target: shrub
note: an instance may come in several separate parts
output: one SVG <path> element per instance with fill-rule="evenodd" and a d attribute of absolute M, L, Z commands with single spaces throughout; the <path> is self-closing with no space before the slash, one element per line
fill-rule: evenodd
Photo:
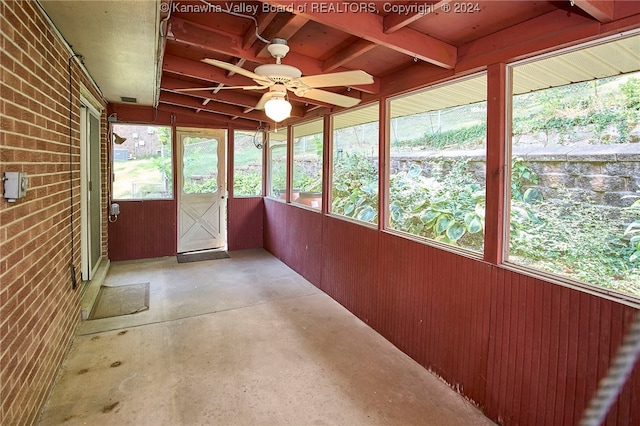
<path fill-rule="evenodd" d="M 454 163 L 450 171 L 444 173 L 441 162 L 436 162 L 434 177 L 424 177 L 421 168 L 413 164 L 408 171 L 398 173 L 391 177 L 390 186 L 390 224 L 392 228 L 444 242 L 478 250 L 482 248 L 483 242 L 485 192 L 468 168 L 468 161 L 462 160 Z"/>
<path fill-rule="evenodd" d="M 332 212 L 364 221 L 377 223 L 378 199 L 378 171 L 374 164 L 363 154 L 356 152 L 351 153 L 343 153 L 340 158 L 336 157 L 334 161 L 332 203 Z"/>

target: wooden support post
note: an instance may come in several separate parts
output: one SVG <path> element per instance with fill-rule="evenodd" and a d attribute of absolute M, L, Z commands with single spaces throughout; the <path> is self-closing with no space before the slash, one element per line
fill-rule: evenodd
<path fill-rule="evenodd" d="M 378 171 L 379 181 L 378 198 L 379 202 L 378 211 L 378 230 L 384 230 L 388 223 L 388 218 L 389 208 L 388 204 L 389 172 L 389 138 L 387 116 L 387 102 L 385 97 L 379 103 L 379 150 Z"/>
<path fill-rule="evenodd" d="M 331 211 L 330 204 L 332 202 L 331 193 L 332 188 L 331 181 L 333 162 L 333 138 L 331 122 L 331 115 L 327 113 L 324 117 L 323 126 L 323 147 L 322 190 L 322 214 L 327 214 Z"/>
<path fill-rule="evenodd" d="M 506 174 L 509 169 L 507 165 L 506 150 L 507 127 L 507 110 L 506 106 L 507 94 L 512 92 L 507 87 L 507 66 L 503 63 L 489 65 L 487 72 L 487 133 L 486 184 L 485 235 L 484 260 L 493 264 L 499 264 L 503 261 L 504 251 L 505 226 L 508 226 L 508 221 L 505 217 L 506 191 Z"/>

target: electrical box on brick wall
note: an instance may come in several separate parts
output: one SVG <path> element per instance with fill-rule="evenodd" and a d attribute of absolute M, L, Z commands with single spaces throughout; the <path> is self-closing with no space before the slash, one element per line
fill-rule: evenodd
<path fill-rule="evenodd" d="M 3 180 L 4 184 L 4 198 L 9 202 L 14 202 L 18 199 L 26 196 L 28 185 L 28 178 L 26 172 L 5 172 Z"/>

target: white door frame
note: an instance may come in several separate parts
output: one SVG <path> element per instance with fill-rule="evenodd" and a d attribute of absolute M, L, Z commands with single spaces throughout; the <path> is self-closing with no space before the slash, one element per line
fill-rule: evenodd
<path fill-rule="evenodd" d="M 83 87 L 81 91 L 80 126 L 80 177 L 81 189 L 80 193 L 81 209 L 81 276 L 83 281 L 88 281 L 92 279 L 100 263 L 99 259 L 92 259 L 91 252 L 91 241 L 96 238 L 102 243 L 102 226 L 100 226 L 100 230 L 98 235 L 92 235 L 91 226 L 91 220 L 98 220 L 102 225 L 102 208 L 95 212 L 91 211 L 90 206 L 89 192 L 90 178 L 90 164 L 92 149 L 90 142 L 90 129 L 89 122 L 91 115 L 98 120 L 98 129 L 99 135 L 101 128 L 101 112 L 102 108 L 92 95 Z M 101 181 L 97 182 L 91 182 L 92 189 L 97 188 L 98 197 L 102 197 Z M 97 150 L 97 155 L 100 156 L 100 143 L 98 146 L 93 148 Z"/>
<path fill-rule="evenodd" d="M 176 235 L 177 253 L 209 249 L 226 248 L 227 244 L 226 214 L 227 204 L 227 185 L 226 181 L 227 167 L 227 148 L 228 130 L 223 128 L 208 129 L 206 128 L 176 128 L 176 176 L 177 218 Z M 182 206 L 183 198 L 198 194 L 188 195 L 183 193 L 183 183 L 184 176 L 183 172 L 184 150 L 184 146 L 182 142 L 182 137 L 199 137 L 203 138 L 212 137 L 211 132 L 224 132 L 224 138 L 218 141 L 217 153 L 218 159 L 218 172 L 217 177 L 219 186 L 218 191 L 211 193 L 212 206 L 218 198 L 219 210 L 219 234 L 213 247 L 204 247 L 181 243 L 182 224 L 181 221 L 182 214 L 181 210 Z"/>

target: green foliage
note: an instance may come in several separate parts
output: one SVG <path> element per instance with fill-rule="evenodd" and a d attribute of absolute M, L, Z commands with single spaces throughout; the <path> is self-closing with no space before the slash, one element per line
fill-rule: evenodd
<path fill-rule="evenodd" d="M 193 180 L 189 180 L 184 183 L 183 191 L 188 194 L 210 193 L 217 192 L 218 188 L 217 178 L 213 177 L 206 177 L 208 178 Z"/>
<path fill-rule="evenodd" d="M 624 97 L 624 103 L 627 109 L 640 110 L 640 79 L 634 78 L 630 78 L 627 82 L 621 85 L 620 89 Z"/>
<path fill-rule="evenodd" d="M 322 177 L 321 173 L 316 173 L 314 174 L 305 172 L 300 166 L 294 164 L 294 177 L 293 188 L 302 192 L 322 192 Z"/>
<path fill-rule="evenodd" d="M 158 171 L 161 174 L 165 189 L 172 184 L 173 180 L 173 167 L 171 154 L 169 153 L 167 157 L 163 157 L 157 156 L 151 158 L 151 163 Z"/>
<path fill-rule="evenodd" d="M 257 170 L 245 170 L 240 173 L 237 169 L 234 175 L 234 196 L 260 196 L 262 193 L 262 174 Z"/>
<path fill-rule="evenodd" d="M 435 162 L 433 177 L 424 176 L 419 165 L 412 165 L 408 171 L 398 173 L 392 176 L 390 182 L 390 226 L 398 230 L 475 250 L 481 250 L 483 244 L 485 191 L 469 169 L 467 160 L 460 160 L 453 163 L 450 170 L 446 170 L 442 161 Z"/>
<path fill-rule="evenodd" d="M 624 212 L 629 214 L 631 221 L 626 228 L 623 235 L 624 237 L 629 239 L 629 246 L 632 252 L 629 258 L 629 262 L 636 262 L 640 263 L 640 199 L 638 199 L 629 207 L 623 209 Z M 640 197 L 640 196 L 632 196 L 635 197 Z"/>
<path fill-rule="evenodd" d="M 600 206 L 572 200 L 569 193 L 563 197 L 549 201 L 538 200 L 531 204 L 513 199 L 511 206 L 511 221 L 510 258 L 518 263 L 579 280 L 599 286 L 618 290 L 633 294 L 640 295 L 640 277 L 637 265 L 633 265 L 626 254 L 630 250 L 620 241 L 620 224 L 610 218 L 610 212 Z"/>
<path fill-rule="evenodd" d="M 447 131 L 435 133 L 428 132 L 421 137 L 417 139 L 406 141 L 399 141 L 394 144 L 396 146 L 410 146 L 431 147 L 439 149 L 455 146 L 460 146 L 481 145 L 486 137 L 486 123 L 474 125 Z"/>
<path fill-rule="evenodd" d="M 164 126 L 162 127 L 158 127 L 156 131 L 157 137 L 160 142 L 164 145 L 171 145 L 171 133 L 172 129 L 173 128 Z"/>
<path fill-rule="evenodd" d="M 542 197 L 540 194 L 535 188 L 527 187 L 529 186 L 539 184 L 539 179 L 533 170 L 531 170 L 521 158 L 514 158 L 512 162 L 511 173 L 511 197 L 517 200 L 531 202 Z"/>
<path fill-rule="evenodd" d="M 271 187 L 273 191 L 280 191 L 286 189 L 286 145 L 279 145 L 281 146 L 276 146 L 271 149 L 270 175 L 271 181 Z"/>
<path fill-rule="evenodd" d="M 630 125 L 638 121 L 640 105 L 640 80 L 632 78 L 615 89 L 608 87 L 613 79 L 609 78 L 548 89 L 513 97 L 514 113 L 512 130 L 514 135 L 535 134 L 544 133 L 548 139 L 553 134 L 557 134 L 561 141 L 572 140 L 577 137 L 576 129 L 580 127 L 591 131 L 595 142 L 608 142 L 623 143 L 628 141 Z M 613 140 L 605 134 L 608 129 L 616 129 L 618 136 Z"/>
<path fill-rule="evenodd" d="M 378 208 L 378 171 L 372 162 L 364 155 L 357 152 L 343 153 L 340 157 L 336 157 L 334 161 L 332 204 L 332 212 L 367 222 L 376 223 Z"/>

